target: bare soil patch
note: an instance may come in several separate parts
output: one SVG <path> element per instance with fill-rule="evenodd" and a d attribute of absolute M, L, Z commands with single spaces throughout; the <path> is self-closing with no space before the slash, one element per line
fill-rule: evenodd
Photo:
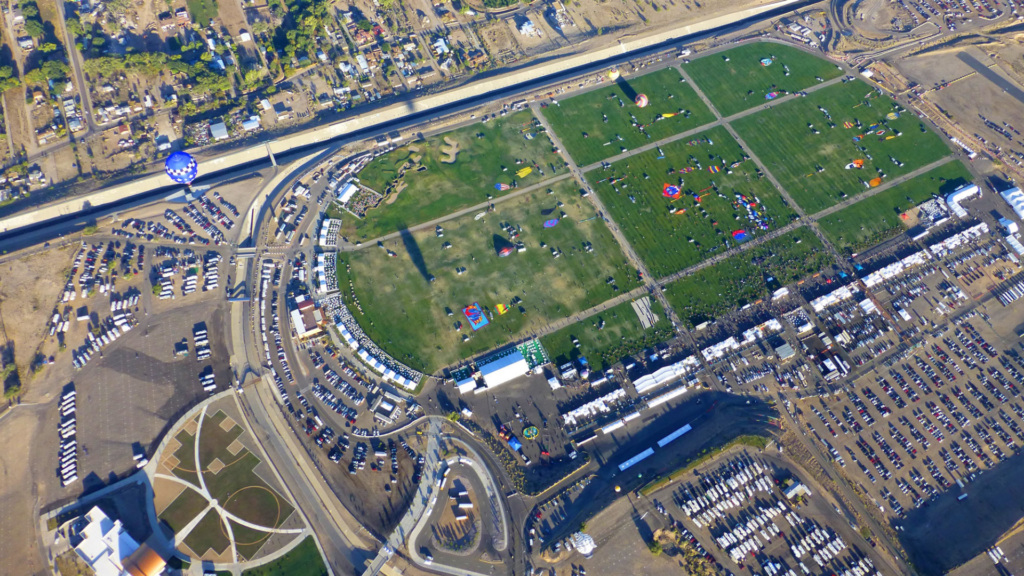
<path fill-rule="evenodd" d="M 441 151 L 446 157 L 440 160 L 442 163 L 453 164 L 456 162 L 460 146 L 459 142 L 452 139 L 446 136 L 444 140 L 447 146 L 442 146 Z"/>
<path fill-rule="evenodd" d="M 0 309 L 7 338 L 14 342 L 16 363 L 24 370 L 31 362 L 36 350 L 48 336 L 46 326 L 65 284 L 66 277 L 70 270 L 73 251 L 71 247 L 51 249 L 0 264 Z"/>

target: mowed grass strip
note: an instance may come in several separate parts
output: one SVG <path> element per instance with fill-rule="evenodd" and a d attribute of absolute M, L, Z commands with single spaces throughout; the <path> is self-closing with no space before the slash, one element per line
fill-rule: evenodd
<path fill-rule="evenodd" d="M 820 227 L 832 244 L 844 254 L 853 254 L 891 238 L 906 230 L 902 216 L 916 206 L 930 199 L 934 195 L 945 196 L 957 188 L 971 181 L 971 173 L 959 160 L 943 165 L 819 220 Z"/>
<path fill-rule="evenodd" d="M 550 195 L 543 189 L 495 206 L 495 210 L 478 218 L 471 214 L 443 224 L 443 237 L 437 237 L 434 230 L 412 233 L 379 246 L 338 255 L 339 284 L 347 304 L 367 336 L 396 359 L 430 374 L 445 366 L 492 349 L 614 297 L 617 289 L 627 291 L 638 286 L 637 274 L 590 203 L 580 196 L 579 190 L 570 180 L 555 184 Z M 473 333 L 461 309 L 476 302 L 493 317 L 488 325 Z M 508 243 L 509 235 L 502 223 L 516 227 L 527 251 L 499 258 L 495 249 Z M 542 224 L 565 213 L 554 227 L 546 228 Z M 511 307 L 503 316 L 494 311 L 499 304 Z M 562 256 L 552 256 L 556 249 Z"/>
<path fill-rule="evenodd" d="M 171 471 L 175 476 L 192 484 L 198 488 L 200 484 L 198 479 L 197 468 L 195 461 L 195 437 L 182 429 L 175 438 L 181 444 L 178 449 L 174 452 L 174 456 L 178 461 L 178 465 Z"/>
<path fill-rule="evenodd" d="M 834 260 L 817 237 L 805 226 L 705 268 L 666 286 L 665 294 L 670 304 L 686 325 L 692 327 L 768 296 L 776 289 L 817 273 L 835 264 Z"/>
<path fill-rule="evenodd" d="M 159 516 L 159 519 L 165 522 L 174 532 L 178 532 L 182 529 L 207 507 L 208 502 L 205 498 L 193 490 L 186 488 L 175 499 Z"/>
<path fill-rule="evenodd" d="M 368 211 L 362 220 L 344 211 L 339 212 L 343 222 L 341 233 L 353 240 L 374 238 L 422 223 L 509 193 L 495 189 L 494 184 L 516 184 L 520 187 L 529 186 L 566 171 L 564 159 L 554 152 L 552 142 L 529 110 L 410 143 L 371 161 L 357 176 L 362 184 L 382 194 L 390 188 L 397 191 L 399 182 L 404 182 L 405 188 L 399 192 L 392 191 L 378 207 Z M 442 151 L 448 148 L 445 138 L 459 145 L 454 163 L 444 162 L 452 159 Z M 517 177 L 517 171 L 530 167 L 533 172 L 521 178 Z M 403 167 L 407 167 L 404 177 L 399 175 Z"/>
<path fill-rule="evenodd" d="M 584 355 L 595 368 L 605 369 L 626 356 L 636 353 L 672 337 L 673 333 L 672 326 L 659 302 L 650 297 L 650 310 L 658 317 L 658 321 L 652 326 L 645 330 L 630 302 L 623 303 L 544 337 L 540 340 L 555 364 L 563 364 Z M 573 336 L 579 340 L 579 348 L 572 342 Z"/>
<path fill-rule="evenodd" d="M 220 516 L 216 510 L 210 509 L 184 539 L 184 544 L 201 557 L 211 548 L 218 555 L 230 546 L 230 541 L 222 524 Z"/>
<path fill-rule="evenodd" d="M 311 537 L 306 537 L 300 544 L 280 558 L 268 563 L 242 572 L 242 576 L 292 576 L 296 575 L 309 576 L 326 576 L 327 572 L 315 543 Z"/>
<path fill-rule="evenodd" d="M 688 139 L 661 146 L 661 152 L 652 150 L 613 164 L 610 169 L 598 169 L 587 173 L 587 178 L 637 254 L 655 277 L 665 276 L 697 263 L 718 252 L 737 245 L 732 233 L 743 229 L 750 239 L 764 232 L 748 218 L 751 214 L 738 203 L 737 195 L 745 196 L 765 219 L 770 230 L 786 225 L 798 216 L 766 178 L 758 176 L 756 164 L 751 160 L 743 161 L 744 151 L 722 126 Z M 683 196 L 675 201 L 662 195 L 664 184 L 679 185 Z M 718 173 L 709 172 L 712 165 L 722 168 Z M 741 162 L 737 167 L 729 168 L 734 162 Z M 695 171 L 681 173 L 690 167 Z M 701 197 L 699 204 L 694 195 Z"/>
<path fill-rule="evenodd" d="M 859 80 L 834 85 L 780 105 L 770 110 L 748 116 L 731 123 L 734 128 L 792 197 L 810 215 L 868 189 L 867 183 L 878 176 L 889 179 L 901 176 L 950 154 L 949 148 L 912 113 L 900 112 L 895 102 Z M 845 169 L 854 160 L 864 160 L 863 169 Z M 896 120 L 886 119 L 889 113 L 899 113 Z M 859 142 L 853 141 L 856 136 L 863 136 Z M 849 128 L 844 127 L 844 123 L 854 124 Z"/>
<path fill-rule="evenodd" d="M 251 560 L 267 542 L 273 533 L 259 531 L 240 524 L 234 521 L 229 519 L 237 550 L 239 554 L 247 560 Z"/>
<path fill-rule="evenodd" d="M 689 84 L 684 82 L 678 70 L 673 67 L 637 77 L 622 77 L 590 92 L 561 101 L 556 105 L 551 105 L 542 111 L 568 152 L 578 165 L 585 166 L 620 153 L 625 149 L 632 149 L 713 122 L 715 117 Z M 637 94 L 646 94 L 650 105 L 640 109 L 634 102 Z M 677 114 L 673 117 L 657 120 L 663 114 Z M 645 125 L 643 131 L 633 124 Z"/>
<path fill-rule="evenodd" d="M 697 58 L 684 66 L 686 71 L 716 109 L 724 116 L 729 116 L 768 102 L 766 95 L 772 92 L 794 93 L 845 74 L 843 70 L 833 63 L 789 46 L 767 42 L 742 45 L 723 52 Z M 761 65 L 761 59 L 774 59 L 769 66 Z"/>

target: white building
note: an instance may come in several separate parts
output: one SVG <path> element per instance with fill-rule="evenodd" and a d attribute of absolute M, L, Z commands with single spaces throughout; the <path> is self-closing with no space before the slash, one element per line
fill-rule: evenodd
<path fill-rule="evenodd" d="M 1014 211 L 1018 218 L 1024 220 L 1024 194 L 1019 187 L 1014 187 L 999 193 L 1002 197 L 1010 206 Z"/>
<path fill-rule="evenodd" d="M 145 544 L 141 546 L 129 535 L 120 520 L 112 520 L 98 507 L 94 507 L 83 517 L 87 525 L 76 534 L 81 540 L 75 547 L 75 551 L 97 576 L 155 576 L 164 573 L 165 561 Z"/>
<path fill-rule="evenodd" d="M 530 369 L 528 363 L 519 350 L 516 350 L 506 355 L 485 364 L 478 364 L 478 368 L 487 389 L 494 388 L 510 381 L 518 377 L 526 375 Z"/>

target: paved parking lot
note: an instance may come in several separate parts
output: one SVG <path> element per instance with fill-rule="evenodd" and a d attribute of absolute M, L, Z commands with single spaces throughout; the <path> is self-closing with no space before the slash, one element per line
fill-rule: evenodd
<path fill-rule="evenodd" d="M 218 391 L 232 383 L 224 337 L 217 327 L 226 325 L 223 306 L 216 302 L 206 302 L 183 307 L 155 316 L 141 316 L 139 326 L 104 350 L 102 358 L 96 358 L 75 376 L 74 382 L 78 397 L 76 416 L 80 449 L 80 477 L 86 486 L 135 469 L 133 458 L 133 444 L 137 443 L 150 454 L 166 428 L 190 407 L 207 395 L 199 384 L 198 374 L 209 367 L 214 369 Z M 208 319 L 212 357 L 201 363 L 196 363 L 191 331 L 196 319 Z M 189 340 L 190 356 L 178 358 L 174 357 L 174 343 L 184 338 Z M 60 485 L 56 473 L 49 481 Z"/>

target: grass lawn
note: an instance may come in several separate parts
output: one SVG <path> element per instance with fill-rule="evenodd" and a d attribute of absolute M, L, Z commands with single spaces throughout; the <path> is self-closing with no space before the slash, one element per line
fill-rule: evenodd
<path fill-rule="evenodd" d="M 378 207 L 371 210 L 360 220 L 343 211 L 341 234 L 353 241 L 357 239 L 371 239 L 431 220 L 508 193 L 496 190 L 493 186 L 498 183 L 529 186 L 566 171 L 563 159 L 553 151 L 551 140 L 534 125 L 539 123 L 529 110 L 477 124 L 409 144 L 375 159 L 357 175 L 361 183 L 383 194 L 402 180 L 406 186 L 389 205 L 393 191 Z M 442 148 L 446 149 L 445 138 L 458 143 L 459 150 L 454 163 L 445 163 Z M 532 166 L 532 173 L 517 179 L 517 171 Z M 408 161 L 410 167 L 402 178 L 399 173 Z M 526 140 L 525 133 L 533 134 L 533 140 Z"/>
<path fill-rule="evenodd" d="M 283 556 L 274 561 L 255 568 L 243 571 L 242 576 L 291 576 L 295 575 L 310 576 L 326 576 L 327 572 L 321 557 L 312 537 L 307 537 L 299 545 Z"/>
<path fill-rule="evenodd" d="M 209 26 L 210 20 L 218 16 L 219 11 L 216 0 L 186 0 L 187 7 L 193 21 L 198 27 L 203 28 Z"/>
<path fill-rule="evenodd" d="M 262 460 L 244 448 L 234 455 L 227 450 L 228 446 L 245 431 L 237 423 L 227 432 L 220 427 L 227 415 L 220 411 L 205 418 L 200 435 L 200 460 L 202 464 L 204 482 L 211 495 L 228 511 L 245 520 L 262 526 L 279 527 L 292 512 L 292 506 L 264 482 L 253 470 Z M 211 470 L 211 463 L 217 458 L 226 466 L 214 474 Z"/>
<path fill-rule="evenodd" d="M 588 179 L 638 255 L 656 278 L 664 276 L 702 261 L 717 251 L 736 245 L 732 233 L 744 229 L 750 239 L 763 232 L 748 218 L 748 210 L 737 203 L 737 194 L 760 200 L 757 210 L 766 218 L 770 230 L 787 224 L 797 216 L 766 178 L 758 178 L 756 164 L 749 160 L 715 174 L 708 171 L 712 164 L 722 167 L 723 160 L 728 166 L 743 159 L 744 152 L 723 127 L 717 127 L 687 142 L 677 141 L 662 147 L 665 158 L 659 160 L 659 151 L 653 150 L 613 164 L 611 169 L 599 169 L 587 173 Z M 663 196 L 663 185 L 667 184 L 679 185 L 683 196 L 675 201 Z M 703 196 L 698 206 L 693 195 L 698 193 Z M 686 211 L 674 214 L 669 211 L 673 208 Z M 626 178 L 614 185 L 611 179 Z M 693 172 L 679 173 L 693 167 Z"/>
<path fill-rule="evenodd" d="M 603 370 L 628 355 L 634 354 L 648 347 L 671 338 L 673 333 L 671 324 L 659 302 L 651 296 L 651 311 L 658 316 L 658 322 L 645 331 L 630 302 L 623 303 L 604 312 L 548 335 L 542 338 L 542 343 L 555 364 L 563 364 L 584 355 L 590 364 Z M 572 341 L 574 335 L 581 345 L 577 349 Z"/>
<path fill-rule="evenodd" d="M 803 226 L 792 232 L 724 260 L 668 285 L 665 294 L 669 302 L 684 323 L 691 327 L 768 296 L 774 290 L 820 271 L 833 264 L 834 260 L 811 230 Z"/>
<path fill-rule="evenodd" d="M 819 221 L 822 230 L 836 248 L 847 254 L 853 254 L 893 237 L 907 229 L 900 215 L 909 212 L 911 208 L 931 199 L 933 194 L 944 196 L 958 187 L 971 181 L 972 175 L 960 161 L 950 162 L 828 216 Z"/>
<path fill-rule="evenodd" d="M 273 534 L 268 532 L 258 531 L 229 520 L 235 540 L 237 550 L 240 555 L 247 559 L 252 559 Z"/>
<path fill-rule="evenodd" d="M 884 173 L 884 178 L 898 177 L 950 154 L 947 145 L 911 113 L 901 113 L 896 121 L 887 119 L 887 114 L 896 112 L 896 103 L 859 80 L 834 85 L 763 112 L 736 120 L 732 125 L 799 205 L 809 214 L 825 209 L 850 196 L 863 192 L 871 179 Z M 844 169 L 857 159 L 865 161 L 862 169 Z M 820 107 L 831 115 L 832 128 Z M 866 135 L 868 128 L 877 124 L 875 131 Z M 852 128 L 843 127 L 846 122 L 854 124 Z M 858 143 L 853 137 L 864 135 Z M 904 165 L 894 164 L 894 159 Z"/>
<path fill-rule="evenodd" d="M 585 166 L 623 152 L 623 148 L 632 149 L 714 121 L 715 117 L 688 83 L 681 83 L 682 77 L 674 67 L 638 77 L 622 78 L 596 90 L 564 100 L 542 111 L 568 152 L 578 165 Z M 641 109 L 633 103 L 636 93 L 648 95 L 649 105 Z M 660 114 L 677 113 L 674 117 L 656 121 Z M 644 134 L 635 126 L 634 122 L 646 126 Z"/>
<path fill-rule="evenodd" d="M 772 43 L 755 43 L 744 45 L 719 53 L 699 58 L 684 66 L 686 71 L 716 109 L 725 117 L 768 102 L 766 95 L 771 92 L 797 92 L 818 84 L 820 78 L 825 81 L 841 76 L 844 72 L 833 63 L 793 47 Z M 775 58 L 770 66 L 763 66 L 760 61 L 764 58 Z"/>
<path fill-rule="evenodd" d="M 343 291 L 343 298 L 368 336 L 394 358 L 429 374 L 445 366 L 505 344 L 552 322 L 611 299 L 616 287 L 627 291 L 639 285 L 636 273 L 593 208 L 570 180 L 554 184 L 551 195 L 542 189 L 495 206 L 495 211 L 477 219 L 472 214 L 445 223 L 442 239 L 432 229 L 387 242 L 384 248 L 368 247 L 356 252 L 338 254 L 339 286 L 347 287 L 352 280 L 355 291 Z M 521 227 L 519 239 L 527 249 L 499 259 L 495 247 L 508 244 L 509 235 L 501 224 Z M 476 302 L 493 320 L 475 333 L 461 309 Z M 552 228 L 543 228 L 544 221 L 558 218 L 563 211 L 566 215 Z M 499 303 L 511 308 L 502 316 L 495 309 Z M 585 242 L 592 244 L 592 252 L 585 251 Z M 556 248 L 562 256 L 552 256 Z M 454 327 L 461 322 L 461 332 Z"/>
<path fill-rule="evenodd" d="M 164 521 L 174 532 L 178 532 L 196 517 L 201 512 L 207 507 L 207 500 L 191 489 L 186 488 L 160 515 L 159 519 Z"/>
<path fill-rule="evenodd" d="M 230 541 L 222 524 L 219 514 L 214 510 L 210 510 L 185 538 L 184 543 L 198 556 L 203 556 L 207 550 L 212 548 L 216 554 L 220 554 L 230 545 Z"/>
<path fill-rule="evenodd" d="M 182 444 L 173 455 L 178 459 L 179 463 L 172 471 L 175 476 L 181 479 L 191 483 L 198 488 L 199 484 L 198 474 L 196 473 L 195 454 L 195 437 L 182 430 L 175 438 Z"/>

